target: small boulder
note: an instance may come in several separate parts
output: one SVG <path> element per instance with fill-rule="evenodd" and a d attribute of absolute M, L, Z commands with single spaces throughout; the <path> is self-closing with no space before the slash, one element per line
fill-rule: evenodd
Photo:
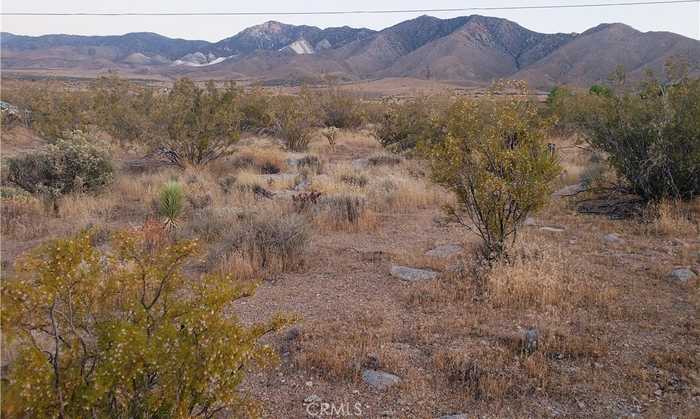
<path fill-rule="evenodd" d="M 403 280 L 412 282 L 422 280 L 431 280 L 437 277 L 437 272 L 431 270 L 427 270 L 419 269 L 396 265 L 393 265 L 390 270 L 390 274 L 393 276 Z"/>
<path fill-rule="evenodd" d="M 318 395 L 312 394 L 304 399 L 304 403 L 307 404 L 316 404 L 321 402 L 323 400 Z"/>
<path fill-rule="evenodd" d="M 401 381 L 399 377 L 395 375 L 386 372 L 367 369 L 362 372 L 362 378 L 364 382 L 373 388 L 377 390 L 383 390 L 396 384 Z"/>
<path fill-rule="evenodd" d="M 537 225 L 537 221 L 532 217 L 527 217 L 523 223 L 524 226 L 535 226 Z"/>
<path fill-rule="evenodd" d="M 582 183 L 577 183 L 572 185 L 567 186 L 556 191 L 551 195 L 554 197 L 563 197 L 572 196 L 582 192 L 586 190 L 586 186 Z"/>
<path fill-rule="evenodd" d="M 463 248 L 461 246 L 454 244 L 444 244 L 446 245 L 441 245 L 434 248 L 425 253 L 426 256 L 440 258 L 448 258 L 458 254 L 462 252 Z"/>
<path fill-rule="evenodd" d="M 670 274 L 671 279 L 675 280 L 675 281 L 683 283 L 687 283 L 693 279 L 697 278 L 697 274 L 688 268 L 675 268 Z"/>
<path fill-rule="evenodd" d="M 618 235 L 614 233 L 606 234 L 603 238 L 604 241 L 610 243 L 620 243 L 625 241 Z"/>
<path fill-rule="evenodd" d="M 358 158 L 360 159 L 355 159 L 351 161 L 351 166 L 356 169 L 364 169 L 368 168 L 369 164 L 369 159 L 365 158 Z"/>
<path fill-rule="evenodd" d="M 528 354 L 530 354 L 536 351 L 538 346 L 539 334 L 537 329 L 531 328 L 526 331 L 523 340 L 523 351 Z"/>

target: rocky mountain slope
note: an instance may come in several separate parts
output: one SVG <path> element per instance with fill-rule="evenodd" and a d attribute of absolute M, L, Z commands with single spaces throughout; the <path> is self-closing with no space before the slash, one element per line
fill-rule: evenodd
<path fill-rule="evenodd" d="M 321 29 L 313 26 L 298 26 L 272 21 L 248 28 L 233 36 L 215 43 L 168 38 L 154 33 L 132 33 L 120 36 L 93 36 L 49 35 L 34 37 L 3 33 L 0 37 L 2 70 L 97 70 L 124 69 L 173 77 L 184 75 L 199 78 L 251 78 L 269 80 L 313 80 L 329 74 L 348 80 L 390 77 L 407 77 L 465 82 L 487 83 L 498 78 L 521 78 L 542 87 L 564 83 L 585 85 L 606 79 L 620 63 L 635 77 L 648 68 L 660 73 L 665 62 L 672 57 L 680 57 L 690 63 L 691 72 L 700 69 L 700 41 L 667 32 L 640 32 L 623 24 L 604 24 L 580 34 L 546 34 L 534 32 L 505 19 L 474 15 L 449 19 L 421 16 L 379 31 L 346 27 Z"/>

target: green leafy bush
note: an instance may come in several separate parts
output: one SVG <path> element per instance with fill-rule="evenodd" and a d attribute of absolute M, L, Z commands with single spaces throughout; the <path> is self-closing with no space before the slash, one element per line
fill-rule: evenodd
<path fill-rule="evenodd" d="M 53 197 L 76 191 L 95 191 L 111 182 L 113 177 L 113 167 L 109 157 L 95 146 L 80 132 L 75 132 L 69 138 L 57 140 L 54 144 L 50 144 L 46 150 L 7 159 L 7 180 L 12 183 L 30 193 L 35 193 Z"/>
<path fill-rule="evenodd" d="M 204 88 L 200 88 L 190 79 L 179 79 L 168 94 L 160 98 L 158 122 L 165 137 L 157 138 L 158 146 L 164 145 L 176 152 L 181 159 L 196 166 L 201 166 L 232 153 L 234 144 L 240 139 L 241 119 L 239 91 L 232 85 L 223 91 L 215 87 L 212 81 Z"/>
<path fill-rule="evenodd" d="M 377 127 L 375 134 L 382 145 L 393 151 L 404 151 L 412 149 L 425 143 L 432 143 L 442 137 L 442 127 L 439 121 L 441 106 L 425 98 L 414 99 L 403 102 L 387 104 Z"/>
<path fill-rule="evenodd" d="M 550 197 L 550 185 L 560 171 L 556 158 L 548 151 L 545 136 L 548 123 L 539 116 L 537 104 L 524 98 L 499 99 L 495 96 L 479 100 L 461 99 L 452 105 L 446 116 L 446 137 L 444 141 L 434 146 L 430 153 L 434 178 L 456 194 L 458 203 L 451 211 L 463 225 L 476 233 L 482 240 L 482 254 L 488 261 L 507 255 L 507 247 L 528 215 L 542 207 Z M 520 88 L 524 94 L 524 86 L 515 86 Z"/>
<path fill-rule="evenodd" d="M 271 96 L 259 89 L 255 89 L 244 94 L 241 99 L 241 107 L 242 117 L 241 128 L 243 131 L 261 133 L 273 129 L 273 113 L 271 107 Z"/>
<path fill-rule="evenodd" d="M 362 104 L 358 98 L 354 95 L 337 87 L 333 87 L 319 94 L 320 109 L 321 113 L 322 125 L 326 127 L 334 127 L 344 129 L 356 129 L 362 126 L 364 119 L 364 114 Z"/>
<path fill-rule="evenodd" d="M 294 151 L 302 151 L 306 150 L 311 139 L 311 135 L 314 129 L 318 124 L 318 112 L 313 103 L 312 99 L 308 93 L 303 92 L 298 96 L 280 96 L 275 99 L 274 104 L 275 132 L 284 142 L 289 150 Z"/>
<path fill-rule="evenodd" d="M 580 114 L 576 122 L 583 131 L 588 142 L 595 148 L 607 154 L 609 163 L 629 185 L 632 191 L 647 201 L 659 201 L 665 198 L 678 199 L 691 199 L 700 193 L 700 104 L 700 80 L 681 77 L 671 84 L 664 84 L 651 77 L 638 90 L 594 97 L 594 101 L 588 98 L 588 105 Z M 573 100 L 587 100 L 577 97 Z"/>
<path fill-rule="evenodd" d="M 139 86 L 115 76 L 102 77 L 97 80 L 92 91 L 92 109 L 95 115 L 93 122 L 116 139 L 128 141 L 146 141 L 156 128 L 154 124 L 155 114 L 158 110 L 158 99 L 153 89 Z"/>
<path fill-rule="evenodd" d="M 15 277 L 2 282 L 2 337 L 19 352 L 9 360 L 8 379 L 3 381 L 2 414 L 7 417 L 209 417 L 226 409 L 235 416 L 256 416 L 260 413 L 257 405 L 239 394 L 238 388 L 251 364 L 267 366 L 276 360 L 276 354 L 267 346 L 259 343 L 260 338 L 285 326 L 291 319 L 279 315 L 268 322 L 244 326 L 230 311 L 231 302 L 254 293 L 255 283 L 240 283 L 232 277 L 207 275 L 194 279 L 183 275 L 183 265 L 198 252 L 197 242 L 184 241 L 169 245 L 144 230 L 117 234 L 111 246 L 114 252 L 107 254 L 95 247 L 90 234 L 84 233 L 72 238 L 53 241 L 35 250 L 17 263 Z"/>

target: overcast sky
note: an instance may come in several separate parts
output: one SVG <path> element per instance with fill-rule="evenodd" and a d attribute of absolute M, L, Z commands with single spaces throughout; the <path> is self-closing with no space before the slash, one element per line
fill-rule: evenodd
<path fill-rule="evenodd" d="M 364 10 L 391 9 L 448 8 L 595 3 L 629 1 L 633 0 L 388 0 L 381 1 L 357 0 L 349 2 L 310 0 L 293 2 L 278 0 L 236 1 L 210 0 L 187 1 L 183 0 L 129 0 L 102 2 L 91 0 L 2 0 L 2 12 L 224 12 L 262 12 L 271 14 L 264 16 L 175 17 L 2 17 L 1 26 L 2 31 L 28 35 L 59 33 L 91 35 L 123 34 L 130 32 L 155 32 L 171 37 L 216 41 L 231 36 L 245 28 L 271 19 L 292 24 L 305 24 L 323 27 L 341 26 L 345 25 L 381 29 L 420 14 L 382 14 L 294 16 L 273 15 L 274 12 L 293 11 Z M 428 13 L 443 18 L 473 14 L 497 16 L 512 20 L 531 30 L 548 33 L 561 32 L 581 32 L 600 23 L 623 22 L 642 31 L 670 31 L 700 40 L 700 3 L 685 4 L 655 5 L 576 9 L 502 11 L 445 13 Z"/>

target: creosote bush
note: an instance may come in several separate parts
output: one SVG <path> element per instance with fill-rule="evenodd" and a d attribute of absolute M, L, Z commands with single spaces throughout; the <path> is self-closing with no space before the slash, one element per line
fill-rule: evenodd
<path fill-rule="evenodd" d="M 267 322 L 244 326 L 228 308 L 233 301 L 251 295 L 255 288 L 255 283 L 240 283 L 233 277 L 208 275 L 192 280 L 182 273 L 183 265 L 199 250 L 197 242 L 185 241 L 169 244 L 144 231 L 118 233 L 113 240 L 111 253 L 107 254 L 93 246 L 92 234 L 82 233 L 73 238 L 56 240 L 42 246 L 17 262 L 15 277 L 2 282 L 2 324 L 4 339 L 19 351 L 11 361 L 7 379 L 3 384 L 3 416 L 11 417 L 210 417 L 225 410 L 236 415 L 258 416 L 258 405 L 239 394 L 238 387 L 251 364 L 265 366 L 277 360 L 269 346 L 259 344 L 260 338 L 285 326 L 291 319 L 280 315 Z"/>
<path fill-rule="evenodd" d="M 431 149 L 432 172 L 436 181 L 456 193 L 458 204 L 450 210 L 463 225 L 476 233 L 483 240 L 482 255 L 489 261 L 507 254 L 507 245 L 515 238 L 518 228 L 529 214 L 539 209 L 547 202 L 550 192 L 550 185 L 560 171 L 556 158 L 547 149 L 545 138 L 547 121 L 540 118 L 536 104 L 522 97 L 504 99 L 493 97 L 480 100 L 460 99 L 449 108 L 446 117 L 446 138 Z M 523 85 L 518 85 L 522 93 L 526 93 Z"/>
<path fill-rule="evenodd" d="M 647 201 L 659 201 L 665 199 L 691 199 L 700 193 L 700 121 L 697 116 L 700 112 L 700 79 L 691 79 L 683 75 L 674 79 L 674 83 L 666 85 L 650 76 L 638 90 L 619 93 L 595 94 L 587 98 L 573 97 L 569 103 L 581 100 L 590 102 L 576 120 L 577 126 L 582 129 L 588 142 L 595 148 L 607 154 L 609 163 L 628 184 L 631 190 Z"/>
<path fill-rule="evenodd" d="M 440 122 L 440 115 L 443 108 L 442 103 L 435 99 L 419 98 L 403 102 L 386 104 L 381 115 L 374 133 L 382 145 L 393 151 L 404 151 L 414 149 L 424 143 L 430 143 L 437 139 L 442 137 L 442 128 Z"/>
<path fill-rule="evenodd" d="M 357 129 L 361 127 L 364 121 L 364 117 L 362 105 L 359 99 L 351 93 L 343 90 L 337 87 L 333 87 L 319 94 L 318 98 L 320 105 L 321 117 L 323 126 L 345 129 Z"/>
<path fill-rule="evenodd" d="M 232 83 L 224 90 L 217 89 L 211 81 L 202 89 L 189 79 L 179 79 L 174 85 L 168 94 L 160 98 L 160 105 L 157 121 L 160 135 L 156 137 L 157 146 L 165 145 L 178 154 L 182 164 L 187 163 L 197 166 L 203 165 L 232 153 L 234 144 L 240 139 L 242 115 L 240 108 L 240 93 Z"/>
<path fill-rule="evenodd" d="M 30 193 L 40 194 L 53 198 L 72 192 L 90 192 L 95 191 L 111 182 L 113 177 L 113 168 L 112 163 L 107 154 L 100 150 L 81 132 L 75 132 L 67 138 L 56 140 L 54 144 L 50 144 L 46 150 L 7 159 L 7 180 L 11 183 Z"/>
<path fill-rule="evenodd" d="M 313 105 L 312 97 L 306 92 L 302 92 L 299 96 L 280 96 L 275 98 L 273 104 L 275 134 L 280 137 L 290 151 L 302 151 L 306 150 L 311 139 L 312 132 L 318 123 L 317 107 Z"/>

